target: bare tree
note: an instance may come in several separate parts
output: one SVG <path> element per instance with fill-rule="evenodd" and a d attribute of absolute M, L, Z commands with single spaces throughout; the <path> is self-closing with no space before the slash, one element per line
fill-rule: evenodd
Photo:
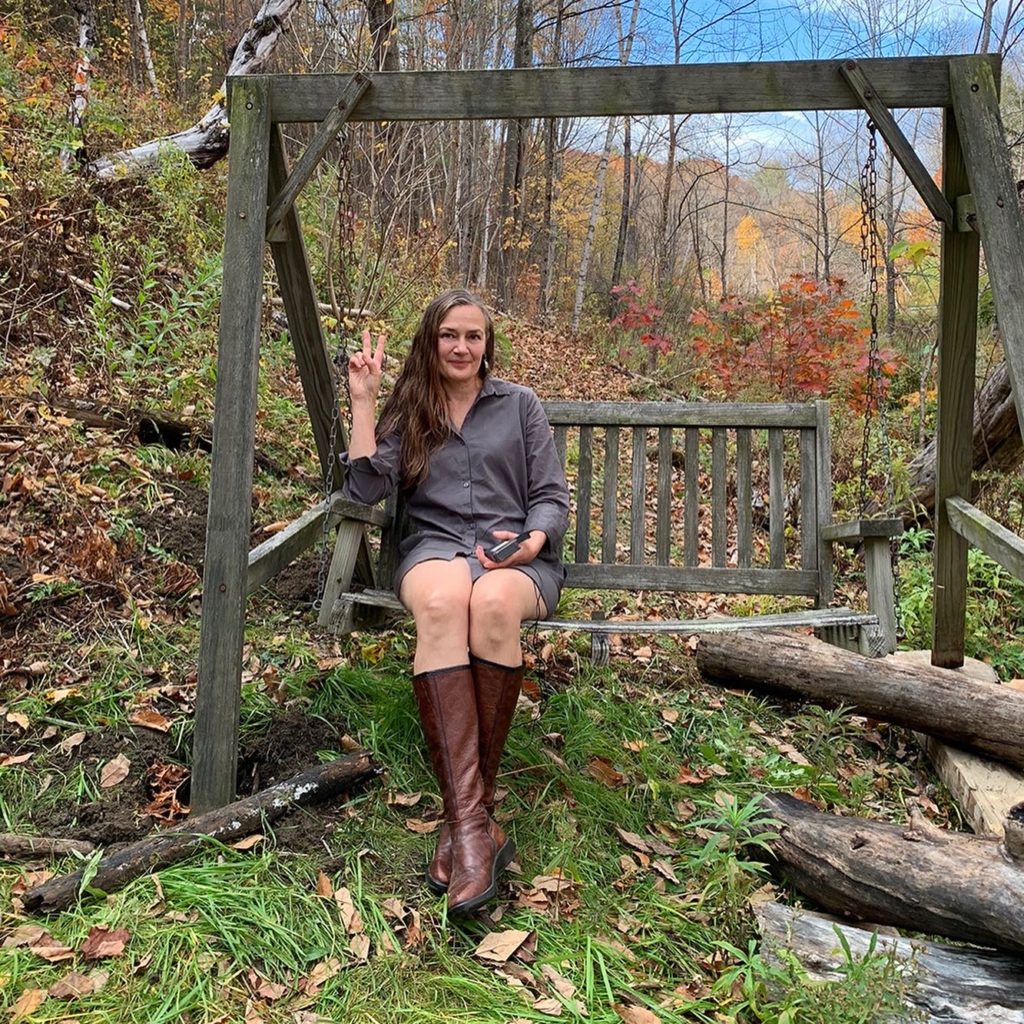
<path fill-rule="evenodd" d="M 593 241 L 604 196 L 605 179 L 615 132 L 615 118 L 611 117 L 608 121 L 604 145 L 597 169 L 594 199 L 592 203 L 577 276 L 571 328 L 574 333 L 578 331 L 582 312 L 585 287 L 593 245 Z M 628 64 L 635 35 L 641 0 L 634 0 L 628 31 L 624 36 L 621 31 L 621 14 L 616 8 L 616 18 L 619 31 L 619 63 L 624 66 Z"/>

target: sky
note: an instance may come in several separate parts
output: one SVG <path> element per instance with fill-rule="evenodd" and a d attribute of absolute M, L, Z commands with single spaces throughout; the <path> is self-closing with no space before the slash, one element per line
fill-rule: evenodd
<path fill-rule="evenodd" d="M 681 17 L 681 63 L 700 63 L 931 55 L 973 52 L 977 44 L 981 19 L 981 0 L 718 0 L 655 0 L 641 0 L 640 16 L 630 64 L 672 63 L 675 59 L 672 25 L 672 6 Z M 814 137 L 812 117 L 793 112 L 789 114 L 734 115 L 729 119 L 730 157 L 738 172 L 769 163 L 792 164 L 794 150 L 811 149 Z M 930 168 L 938 159 L 937 146 L 930 144 L 938 116 L 896 112 L 908 136 L 916 129 L 920 154 Z M 839 136 L 855 134 L 858 150 L 865 144 L 864 117 L 853 114 L 825 115 Z M 707 117 L 706 154 L 725 159 L 725 118 Z M 607 13 L 601 30 L 607 35 L 596 63 L 618 63 L 615 18 Z M 604 121 L 581 126 L 581 132 L 593 132 L 594 142 L 579 141 L 586 148 L 597 148 L 603 143 Z M 997 0 L 993 35 L 996 39 L 1010 0 Z M 622 22 L 628 22 L 633 0 L 622 0 Z"/>

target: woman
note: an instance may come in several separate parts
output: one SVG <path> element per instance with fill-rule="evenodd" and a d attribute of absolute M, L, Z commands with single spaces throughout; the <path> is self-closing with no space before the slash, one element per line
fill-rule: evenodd
<path fill-rule="evenodd" d="M 368 331 L 348 364 L 352 423 L 345 488 L 348 497 L 372 505 L 400 486 L 412 531 L 402 543 L 394 590 L 414 617 L 417 634 L 413 686 L 431 759 L 444 799 L 445 818 L 436 852 L 427 869 L 427 883 L 435 892 L 447 891 L 449 913 L 468 913 L 497 892 L 497 875 L 514 858 L 514 846 L 493 818 L 496 774 L 522 682 L 521 622 L 544 617 L 555 609 L 565 574 L 557 555 L 567 525 L 568 491 L 544 411 L 533 391 L 489 376 L 494 354 L 494 326 L 481 300 L 458 288 L 438 296 L 425 309 L 403 369 L 374 428 L 386 337 L 380 335 L 374 348 Z M 486 553 L 497 541 L 518 538 L 519 546 L 496 562 Z"/>

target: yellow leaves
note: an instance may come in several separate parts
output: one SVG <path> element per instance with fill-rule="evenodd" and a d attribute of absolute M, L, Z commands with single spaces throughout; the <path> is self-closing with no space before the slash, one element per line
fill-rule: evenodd
<path fill-rule="evenodd" d="M 754 248 L 762 239 L 762 233 L 756 220 L 751 214 L 747 214 L 738 223 L 735 230 L 735 235 L 737 247 L 740 251 L 748 251 Z"/>

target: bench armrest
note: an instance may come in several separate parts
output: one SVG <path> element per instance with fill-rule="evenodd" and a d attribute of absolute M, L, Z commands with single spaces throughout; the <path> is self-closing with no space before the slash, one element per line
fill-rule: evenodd
<path fill-rule="evenodd" d="M 869 610 L 878 616 L 886 651 L 890 653 L 896 649 L 897 637 L 893 572 L 890 554 L 891 539 L 903 533 L 903 524 L 901 519 L 861 519 L 843 523 L 832 523 L 821 528 L 821 537 L 827 541 L 849 544 L 863 544 L 865 559 L 865 578 Z"/>
<path fill-rule="evenodd" d="M 892 519 L 861 519 L 840 523 L 830 523 L 820 528 L 820 535 L 825 541 L 853 544 L 860 543 L 869 538 L 893 538 L 901 535 L 903 531 L 902 519 Z"/>
<path fill-rule="evenodd" d="M 377 506 L 365 505 L 342 498 L 336 491 L 331 497 L 329 514 L 331 525 L 345 519 L 358 521 L 378 526 L 388 525 L 392 520 L 391 514 L 384 509 Z"/>

